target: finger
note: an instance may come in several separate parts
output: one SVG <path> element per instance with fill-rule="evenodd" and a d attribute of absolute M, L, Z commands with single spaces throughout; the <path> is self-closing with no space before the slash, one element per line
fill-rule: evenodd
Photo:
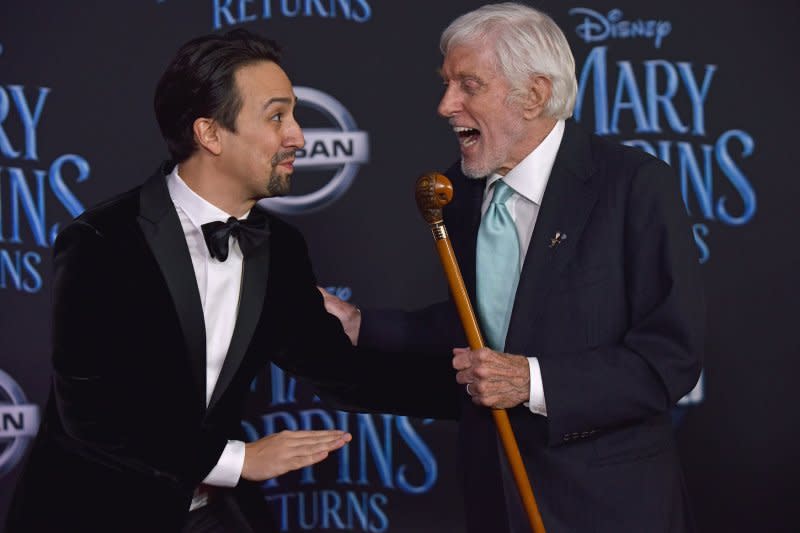
<path fill-rule="evenodd" d="M 329 456 L 328 452 L 325 451 L 321 452 L 315 453 L 308 456 L 308 463 L 306 466 L 320 462 Z"/>
<path fill-rule="evenodd" d="M 472 383 L 475 381 L 475 377 L 471 371 L 459 371 L 456 375 L 456 379 L 457 383 L 464 385 L 468 383 Z M 470 390 L 474 390 L 473 386 Z"/>
<path fill-rule="evenodd" d="M 291 439 L 285 442 L 285 445 L 290 448 L 296 450 L 306 450 L 318 446 L 326 447 L 327 446 L 340 447 L 352 440 L 352 436 L 348 433 L 337 436 L 313 437 L 306 437 L 298 439 Z"/>
<path fill-rule="evenodd" d="M 498 354 L 498 353 L 488 348 L 484 347 L 470 352 L 470 356 L 473 361 L 486 362 L 492 361 Z"/>
<path fill-rule="evenodd" d="M 319 452 L 317 453 L 311 454 L 296 458 L 293 462 L 294 470 L 315 464 L 320 462 L 329 457 L 329 452 Z"/>
<path fill-rule="evenodd" d="M 319 443 L 309 446 L 305 446 L 301 449 L 302 453 L 293 453 L 288 456 L 288 460 L 294 469 L 301 468 L 319 462 L 329 456 L 330 453 L 344 446 L 346 443 L 344 439 L 324 443 Z"/>
<path fill-rule="evenodd" d="M 485 405 L 482 400 L 481 397 L 474 393 L 471 397 L 471 399 L 472 403 L 478 406 L 485 406 Z"/>
<path fill-rule="evenodd" d="M 343 436 L 348 433 L 344 431 L 340 430 L 284 430 L 276 435 L 284 435 L 288 438 L 295 439 L 307 439 Z"/>
<path fill-rule="evenodd" d="M 452 361 L 452 365 L 454 369 L 459 370 L 463 370 L 471 367 L 471 362 L 467 352 L 463 352 L 454 356 Z"/>
<path fill-rule="evenodd" d="M 306 467 L 322 461 L 330 455 L 324 451 L 311 454 L 306 454 L 288 457 L 283 460 L 281 468 L 282 472 L 284 473 Z"/>
<path fill-rule="evenodd" d="M 337 439 L 339 440 L 324 442 L 314 443 L 313 445 L 305 446 L 301 449 L 294 448 L 296 455 L 305 455 L 326 452 L 331 452 L 343 447 L 347 443 L 342 439 Z"/>
<path fill-rule="evenodd" d="M 480 406 L 493 408 L 497 407 L 497 396 L 489 391 L 485 385 L 477 383 L 472 383 L 470 387 L 472 393 L 472 399 L 473 403 Z"/>
<path fill-rule="evenodd" d="M 335 314 L 334 312 L 337 308 L 338 303 L 336 297 L 323 288 L 317 286 L 317 288 L 321 294 L 323 299 L 323 303 L 325 308 L 327 312 L 331 314 Z"/>

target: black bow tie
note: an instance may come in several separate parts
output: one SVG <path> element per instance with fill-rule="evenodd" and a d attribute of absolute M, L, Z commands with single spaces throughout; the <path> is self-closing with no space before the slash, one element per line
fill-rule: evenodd
<path fill-rule="evenodd" d="M 229 249 L 228 245 L 230 235 L 238 239 L 239 245 L 245 257 L 253 250 L 265 242 L 269 235 L 268 220 L 263 214 L 253 211 L 247 219 L 239 220 L 232 216 L 225 222 L 217 221 L 206 223 L 201 226 L 205 241 L 212 257 L 224 262 L 228 258 Z"/>

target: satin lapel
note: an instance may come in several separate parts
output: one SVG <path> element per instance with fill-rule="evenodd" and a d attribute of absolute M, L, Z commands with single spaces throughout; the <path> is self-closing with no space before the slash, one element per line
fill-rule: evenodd
<path fill-rule="evenodd" d="M 548 182 L 520 276 L 505 346 L 507 350 L 520 350 L 534 325 L 545 308 L 546 296 L 556 276 L 572 258 L 591 210 L 597 198 L 598 184 L 592 178 L 596 171 L 593 164 L 588 134 L 568 120 L 560 147 Z M 558 231 L 567 237 L 558 244 L 552 246 L 552 240 Z"/>
<path fill-rule="evenodd" d="M 270 246 L 269 241 L 252 252 L 243 260 L 243 271 L 238 313 L 234 330 L 226 357 L 209 404 L 209 411 L 213 408 L 233 379 L 245 355 L 260 317 L 266 293 L 270 254 Z"/>
<path fill-rule="evenodd" d="M 205 332 L 202 305 L 186 240 L 181 224 L 168 192 L 164 174 L 158 172 L 143 184 L 140 194 L 140 210 L 138 221 L 146 240 L 158 263 L 171 295 L 185 339 L 190 358 L 192 377 L 196 387 L 197 402 L 205 409 L 206 358 Z"/>

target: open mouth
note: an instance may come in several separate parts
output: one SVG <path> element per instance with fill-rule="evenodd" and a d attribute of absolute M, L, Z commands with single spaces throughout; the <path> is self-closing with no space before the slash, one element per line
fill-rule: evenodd
<path fill-rule="evenodd" d="M 464 148 L 468 147 L 476 143 L 480 136 L 480 131 L 476 129 L 472 128 L 456 126 L 452 128 L 456 134 L 459 140 L 459 144 Z"/>

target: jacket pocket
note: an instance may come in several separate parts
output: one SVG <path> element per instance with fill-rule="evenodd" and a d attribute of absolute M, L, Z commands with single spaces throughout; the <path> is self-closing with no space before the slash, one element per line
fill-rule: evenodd
<path fill-rule="evenodd" d="M 590 466 L 601 466 L 634 462 L 654 457 L 675 446 L 673 432 L 669 422 L 663 423 L 659 419 L 658 423 L 646 422 L 605 433 L 599 436 L 593 441 L 595 456 L 590 462 Z"/>

